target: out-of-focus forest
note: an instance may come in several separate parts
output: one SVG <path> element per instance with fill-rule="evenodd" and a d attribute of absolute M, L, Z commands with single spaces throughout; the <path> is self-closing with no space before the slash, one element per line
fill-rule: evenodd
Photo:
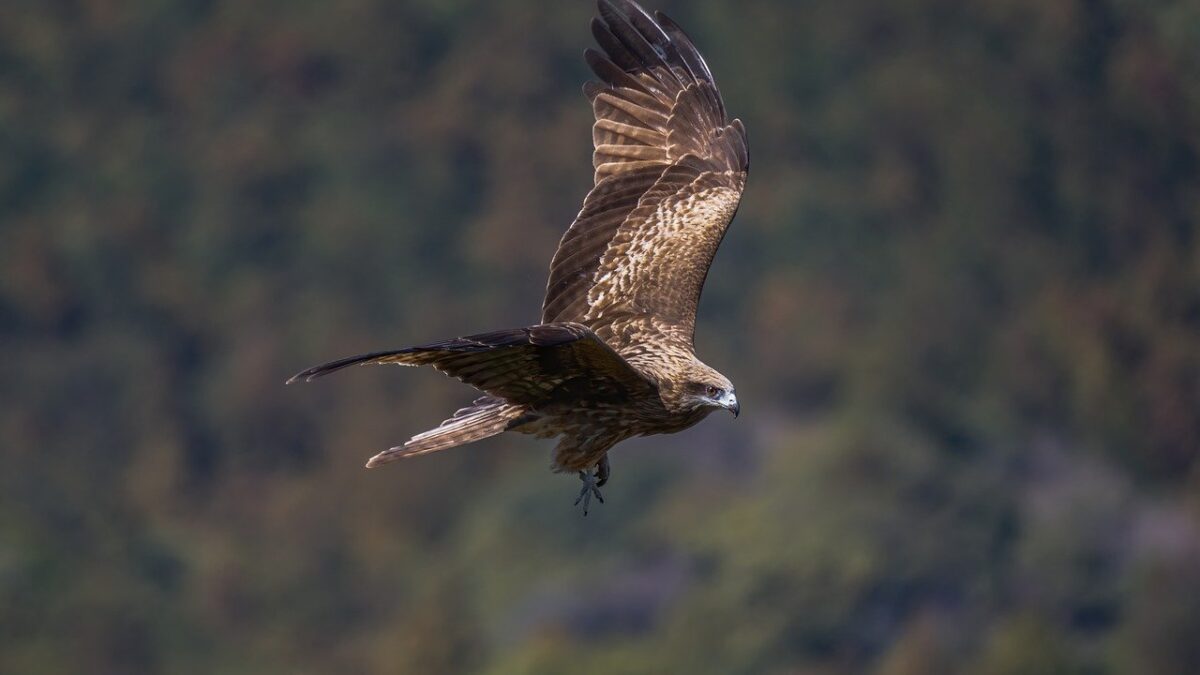
<path fill-rule="evenodd" d="M 1200 4 L 1179 0 L 664 1 L 658 4 L 689 30 L 713 67 L 729 108 L 750 130 L 752 170 L 743 205 L 708 278 L 696 342 L 701 355 L 737 383 L 743 416 L 716 415 L 687 433 L 628 442 L 613 451 L 613 479 L 586 520 L 572 504 L 579 481 L 548 472 L 550 442 L 507 437 L 366 472 L 365 458 L 437 423 L 474 393 L 430 371 L 360 368 L 308 386 L 282 386 L 292 372 L 330 358 L 537 321 L 549 258 L 590 184 L 590 109 L 581 93 L 591 3 L 351 0 L 344 2 L 21 0 L 0 5 L 0 671 L 7 673 L 430 673 L 1177 674 L 1200 673 Z"/>

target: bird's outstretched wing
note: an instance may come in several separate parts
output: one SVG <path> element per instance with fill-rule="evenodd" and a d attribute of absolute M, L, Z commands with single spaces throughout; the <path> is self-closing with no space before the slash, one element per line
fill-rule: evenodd
<path fill-rule="evenodd" d="M 644 343 L 668 341 L 691 350 L 696 309 L 708 268 L 739 203 L 749 166 L 745 130 L 739 120 L 729 121 L 710 70 L 688 36 L 661 12 L 652 17 L 629 0 L 599 0 L 599 17 L 593 20 L 592 31 L 604 54 L 588 49 L 586 59 L 601 82 L 589 82 L 584 91 L 592 102 L 596 120 L 593 128 L 595 184 L 553 258 L 543 311 L 543 322 L 570 321 L 586 324 L 619 352 L 626 353 Z"/>
<path fill-rule="evenodd" d="M 653 386 L 589 329 L 581 324 L 558 323 L 497 331 L 396 350 L 371 353 L 342 359 L 308 369 L 292 377 L 288 382 L 309 381 L 353 365 L 387 364 L 391 363 L 414 366 L 429 365 L 482 391 L 515 404 L 541 404 L 576 383 L 586 387 L 586 394 L 594 399 L 617 398 L 647 394 Z"/>

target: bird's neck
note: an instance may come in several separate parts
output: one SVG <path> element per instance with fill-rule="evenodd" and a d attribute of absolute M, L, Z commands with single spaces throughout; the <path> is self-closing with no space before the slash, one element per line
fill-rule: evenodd
<path fill-rule="evenodd" d="M 627 358 L 628 362 L 656 384 L 664 407 L 669 411 L 682 414 L 691 412 L 693 407 L 686 402 L 688 385 L 692 382 L 703 380 L 712 369 L 701 361 L 689 350 L 666 350 L 658 352 L 634 355 Z"/>

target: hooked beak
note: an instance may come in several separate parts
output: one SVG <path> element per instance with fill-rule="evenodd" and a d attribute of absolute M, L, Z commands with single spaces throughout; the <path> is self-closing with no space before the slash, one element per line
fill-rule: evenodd
<path fill-rule="evenodd" d="M 720 405 L 728 410 L 737 418 L 740 413 L 740 405 L 734 392 L 730 391 L 723 396 L 719 400 Z"/>

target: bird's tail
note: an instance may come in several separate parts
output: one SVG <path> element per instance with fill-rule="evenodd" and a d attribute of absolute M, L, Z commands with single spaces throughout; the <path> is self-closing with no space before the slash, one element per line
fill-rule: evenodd
<path fill-rule="evenodd" d="M 476 441 L 499 434 L 512 427 L 526 412 L 525 406 L 514 404 L 494 397 L 486 396 L 476 400 L 471 406 L 459 410 L 449 419 L 436 428 L 417 435 L 404 444 L 379 453 L 371 458 L 365 466 L 371 468 L 407 457 L 426 454 Z"/>

